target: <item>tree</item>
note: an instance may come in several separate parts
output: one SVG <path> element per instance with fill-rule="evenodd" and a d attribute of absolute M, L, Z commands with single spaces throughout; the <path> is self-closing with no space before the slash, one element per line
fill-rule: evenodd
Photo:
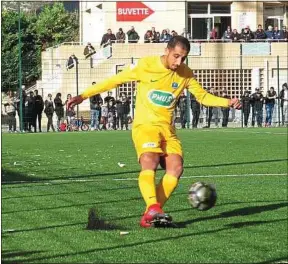
<path fill-rule="evenodd" d="M 37 16 L 36 12 L 20 12 L 21 30 L 21 42 L 22 70 L 22 83 L 28 87 L 34 84 L 41 76 L 41 52 L 43 47 L 50 47 L 65 41 L 78 41 L 78 29 L 79 31 L 78 14 L 75 12 L 71 13 L 66 11 L 62 3 L 49 3 L 44 6 L 41 12 Z M 1 34 L 2 40 L 1 53 L 2 61 L 1 59 L 2 70 L 1 74 L 2 78 L 1 87 L 1 91 L 14 90 L 18 90 L 18 79 L 19 63 L 18 56 L 19 52 L 18 39 L 18 14 L 17 9 L 5 8 L 2 12 L 2 17 Z"/>
<path fill-rule="evenodd" d="M 51 5 L 46 5 L 41 13 L 40 13 L 36 23 L 36 30 L 39 38 L 43 44 L 50 47 L 59 44 L 63 42 L 78 41 L 79 39 L 78 34 L 79 28 L 78 13 L 74 12 L 70 13 L 66 11 L 63 4 L 58 2 Z"/>
<path fill-rule="evenodd" d="M 17 11 L 7 10 L 2 12 L 2 17 L 1 36 L 2 40 L 1 53 L 2 58 L 1 63 L 2 69 L 1 74 L 2 78 L 1 89 L 2 91 L 13 90 L 17 90 L 19 79 L 18 77 L 19 65 L 18 24 L 18 15 Z M 33 25 L 36 19 L 35 15 L 26 15 L 22 12 L 20 13 L 21 31 L 21 42 L 22 70 L 22 83 L 27 84 L 35 82 L 39 75 L 41 67 L 39 69 L 37 65 L 41 65 L 41 56 L 38 50 L 40 46 L 37 42 L 36 33 Z"/>

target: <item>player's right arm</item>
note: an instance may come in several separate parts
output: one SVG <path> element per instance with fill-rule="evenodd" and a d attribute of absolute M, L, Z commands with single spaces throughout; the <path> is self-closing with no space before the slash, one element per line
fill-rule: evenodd
<path fill-rule="evenodd" d="M 119 85 L 125 83 L 133 81 L 138 81 L 140 76 L 139 71 L 140 63 L 142 62 L 138 61 L 140 62 L 136 65 L 131 65 L 119 73 L 109 78 L 98 84 L 92 85 L 87 88 L 81 95 L 74 97 L 68 102 L 68 107 L 70 108 L 78 104 L 82 103 L 82 101 L 88 98 L 97 94 L 100 94 L 115 88 Z"/>

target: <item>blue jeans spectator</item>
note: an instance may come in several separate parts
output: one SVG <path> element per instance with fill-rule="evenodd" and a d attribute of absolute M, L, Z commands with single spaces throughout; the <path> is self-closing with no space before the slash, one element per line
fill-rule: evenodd
<path fill-rule="evenodd" d="M 91 129 L 97 129 L 98 131 L 99 127 L 99 117 L 100 111 L 98 110 L 90 110 L 91 127 Z"/>
<path fill-rule="evenodd" d="M 266 106 L 266 125 L 267 125 L 271 126 L 273 113 L 274 108 L 274 104 L 272 103 L 267 103 Z"/>

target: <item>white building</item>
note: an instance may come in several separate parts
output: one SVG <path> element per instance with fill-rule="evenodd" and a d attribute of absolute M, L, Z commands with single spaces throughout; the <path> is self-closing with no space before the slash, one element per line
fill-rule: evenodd
<path fill-rule="evenodd" d="M 143 41 L 144 33 L 154 26 L 160 33 L 164 29 L 174 30 L 180 35 L 185 27 L 187 31 L 194 39 L 206 39 L 209 32 L 214 26 L 218 29 L 221 36 L 228 26 L 240 30 L 248 24 L 252 30 L 256 30 L 258 24 L 262 24 L 266 30 L 269 25 L 281 27 L 288 24 L 288 1 L 236 1 L 238 2 L 220 0 L 200 1 L 177 1 L 171 2 L 161 1 L 155 2 L 150 1 L 140 2 L 136 1 L 118 2 L 120 1 L 110 2 L 105 0 L 96 2 L 84 1 L 80 2 L 80 42 L 100 42 L 103 35 L 110 27 L 115 35 L 119 28 L 121 27 L 126 33 L 133 25 Z"/>

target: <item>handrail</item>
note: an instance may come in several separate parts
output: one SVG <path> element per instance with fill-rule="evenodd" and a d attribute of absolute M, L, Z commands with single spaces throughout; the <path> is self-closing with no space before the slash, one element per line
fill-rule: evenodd
<path fill-rule="evenodd" d="M 282 39 L 252 39 L 248 41 L 242 40 L 236 40 L 236 41 L 228 39 L 189 39 L 189 42 L 192 43 L 253 43 L 257 42 L 264 43 L 272 43 L 287 42 L 288 40 Z M 86 46 L 87 43 L 81 42 L 64 42 L 62 43 L 54 46 L 51 48 L 58 48 L 58 47 L 67 45 Z M 110 41 L 114 44 L 129 44 L 127 40 L 123 43 L 120 43 L 116 41 Z M 92 45 L 96 46 L 100 46 L 100 43 L 98 42 L 94 42 L 96 43 L 91 42 Z M 134 44 L 151 44 L 149 43 L 138 42 Z M 157 43 L 151 43 L 154 44 L 162 44 L 166 42 L 159 42 Z"/>

